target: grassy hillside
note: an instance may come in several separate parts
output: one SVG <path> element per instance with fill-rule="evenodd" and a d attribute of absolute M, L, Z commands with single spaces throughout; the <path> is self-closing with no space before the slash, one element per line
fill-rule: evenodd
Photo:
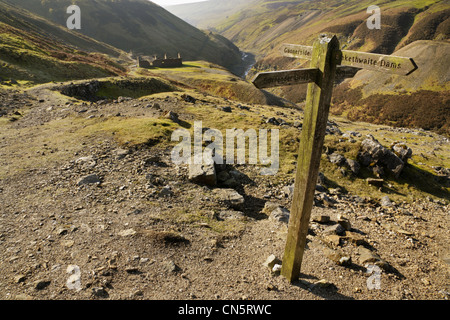
<path fill-rule="evenodd" d="M 324 33 L 337 34 L 342 48 L 350 50 L 401 55 L 413 57 L 419 66 L 419 70 L 407 77 L 393 76 L 381 73 L 361 71 L 352 81 L 347 81 L 335 90 L 333 112 L 347 116 L 351 119 L 399 126 L 418 127 L 435 130 L 444 134 L 449 134 L 448 113 L 449 82 L 448 73 L 448 40 L 450 36 L 450 5 L 449 1 L 431 0 L 397 1 L 351 0 L 347 1 L 339 0 L 267 1 L 257 0 L 211 25 L 215 30 L 231 40 L 244 50 L 256 54 L 257 62 L 249 74 L 250 78 L 258 72 L 305 67 L 309 66 L 307 61 L 282 57 L 279 51 L 280 44 L 291 43 L 311 45 L 318 35 Z M 306 96 L 306 85 L 273 88 L 267 91 L 297 103 L 303 102 Z M 378 5 L 381 9 L 381 30 L 369 30 L 366 22 L 368 17 L 367 8 L 372 5 Z"/>
<path fill-rule="evenodd" d="M 330 1 L 316 0 L 292 1 L 259 1 L 253 2 L 242 10 L 216 24 L 215 29 L 242 48 L 251 51 L 260 56 L 274 54 L 277 47 L 284 42 L 309 44 L 320 33 L 325 32 L 337 34 L 344 45 L 348 48 L 354 50 L 362 49 L 366 51 L 389 54 L 412 41 L 441 39 L 448 38 L 449 30 L 448 26 L 450 9 L 447 2 L 438 0 L 392 1 L 375 1 L 371 0 L 353 1 L 334 0 Z M 382 11 L 382 25 L 381 30 L 369 30 L 366 25 L 366 19 L 370 16 L 365 12 L 370 5 L 379 5 Z"/>
<path fill-rule="evenodd" d="M 81 8 L 81 33 L 88 36 L 126 51 L 138 54 L 152 55 L 156 54 L 161 56 L 166 53 L 171 57 L 180 52 L 185 60 L 206 60 L 226 67 L 231 69 L 241 63 L 241 55 L 238 48 L 229 41 L 221 36 L 210 32 L 204 32 L 199 30 L 178 18 L 159 6 L 147 0 L 80 0 L 75 3 Z M 73 1 L 67 0 L 37 1 L 33 0 L 8 0 L 65 27 L 68 16 L 66 9 Z"/>
<path fill-rule="evenodd" d="M 217 24 L 217 22 L 222 20 L 225 18 L 234 14 L 256 0 L 249 0 L 245 1 L 237 0 L 211 0 L 207 1 L 177 5 L 175 5 L 166 7 L 167 10 L 187 22 L 201 29 L 213 29 Z"/>
<path fill-rule="evenodd" d="M 0 2 L 0 66 L 0 78 L 7 80 L 12 79 L 20 81 L 28 81 L 32 83 L 101 77 L 124 74 L 126 70 L 113 60 L 111 56 L 117 58 L 124 57 L 125 53 L 110 46 L 60 27 L 19 8 Z"/>
<path fill-rule="evenodd" d="M 336 114 L 345 114 L 350 120 L 365 121 L 407 127 L 418 127 L 435 131 L 450 136 L 450 76 L 448 72 L 450 68 L 450 41 L 417 41 L 399 50 L 395 54 L 399 56 L 413 57 L 419 68 L 413 73 L 406 77 L 362 70 L 353 78 L 347 80 L 336 88 L 333 95 L 333 106 L 331 111 Z"/>
<path fill-rule="evenodd" d="M 237 102 L 252 104 L 262 104 L 283 106 L 291 104 L 265 91 L 259 90 L 251 83 L 233 75 L 233 74 L 219 66 L 208 63 L 204 61 L 186 62 L 182 68 L 176 68 L 164 69 L 160 68 L 144 69 L 137 69 L 134 75 L 139 76 L 147 76 L 164 78 L 185 88 L 188 93 L 197 96 L 200 100 L 204 94 L 227 99 Z"/>

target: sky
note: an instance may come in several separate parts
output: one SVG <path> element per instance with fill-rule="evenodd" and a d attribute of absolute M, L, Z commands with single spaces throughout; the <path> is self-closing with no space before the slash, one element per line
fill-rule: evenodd
<path fill-rule="evenodd" d="M 192 3 L 197 2 L 206 1 L 208 0 L 150 0 L 153 2 L 159 5 L 164 7 L 165 6 L 181 4 L 188 3 Z"/>

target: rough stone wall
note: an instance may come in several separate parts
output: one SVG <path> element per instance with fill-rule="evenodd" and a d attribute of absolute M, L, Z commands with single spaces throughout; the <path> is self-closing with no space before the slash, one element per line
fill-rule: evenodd
<path fill-rule="evenodd" d="M 145 60 L 138 56 L 137 61 L 137 66 L 140 68 L 147 68 L 156 67 L 165 68 L 178 67 L 182 67 L 183 62 L 181 57 L 177 58 L 163 58 L 165 59 L 156 58 L 150 62 L 150 61 Z"/>
<path fill-rule="evenodd" d="M 150 68 L 151 66 L 150 62 L 149 62 L 146 60 L 144 60 L 140 57 L 138 57 L 137 62 L 138 67 L 141 68 Z"/>
<path fill-rule="evenodd" d="M 155 59 L 152 63 L 153 66 L 156 67 L 162 67 L 160 68 L 169 67 L 181 67 L 182 65 L 182 59 L 180 58 L 177 59 L 173 58 L 170 58 L 166 59 Z"/>

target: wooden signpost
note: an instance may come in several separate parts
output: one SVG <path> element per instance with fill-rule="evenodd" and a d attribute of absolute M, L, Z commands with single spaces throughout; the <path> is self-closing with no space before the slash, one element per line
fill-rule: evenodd
<path fill-rule="evenodd" d="M 263 88 L 308 83 L 307 96 L 300 142 L 294 192 L 285 250 L 282 265 L 281 274 L 291 282 L 295 281 L 299 278 L 310 220 L 319 168 L 335 77 L 351 75 L 348 71 L 348 67 L 355 67 L 404 75 L 408 75 L 417 69 L 415 62 L 410 58 L 399 57 L 344 50 L 340 50 L 339 41 L 334 35 L 331 39 L 322 35 L 312 47 L 306 46 L 286 44 L 281 47 L 281 51 L 284 56 L 310 60 L 310 68 L 273 72 L 259 73 L 253 82 L 256 87 Z"/>
<path fill-rule="evenodd" d="M 402 75 L 408 75 L 416 70 L 417 66 L 413 59 L 410 58 L 362 52 L 346 50 L 342 50 L 336 54 L 342 54 L 342 60 L 340 64 L 343 66 L 349 66 L 359 68 L 368 69 L 376 71 L 382 71 Z M 300 45 L 284 44 L 280 49 L 283 56 L 302 59 L 311 60 L 313 49 L 313 47 Z"/>

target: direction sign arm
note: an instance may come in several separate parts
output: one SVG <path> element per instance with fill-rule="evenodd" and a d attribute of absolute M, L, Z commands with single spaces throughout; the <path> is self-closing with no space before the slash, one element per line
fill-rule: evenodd
<path fill-rule="evenodd" d="M 305 83 L 316 82 L 319 73 L 317 68 L 311 68 L 309 69 L 301 69 L 281 71 L 267 72 L 258 74 L 253 81 L 253 83 L 256 87 L 260 89 L 272 87 L 292 85 Z"/>

